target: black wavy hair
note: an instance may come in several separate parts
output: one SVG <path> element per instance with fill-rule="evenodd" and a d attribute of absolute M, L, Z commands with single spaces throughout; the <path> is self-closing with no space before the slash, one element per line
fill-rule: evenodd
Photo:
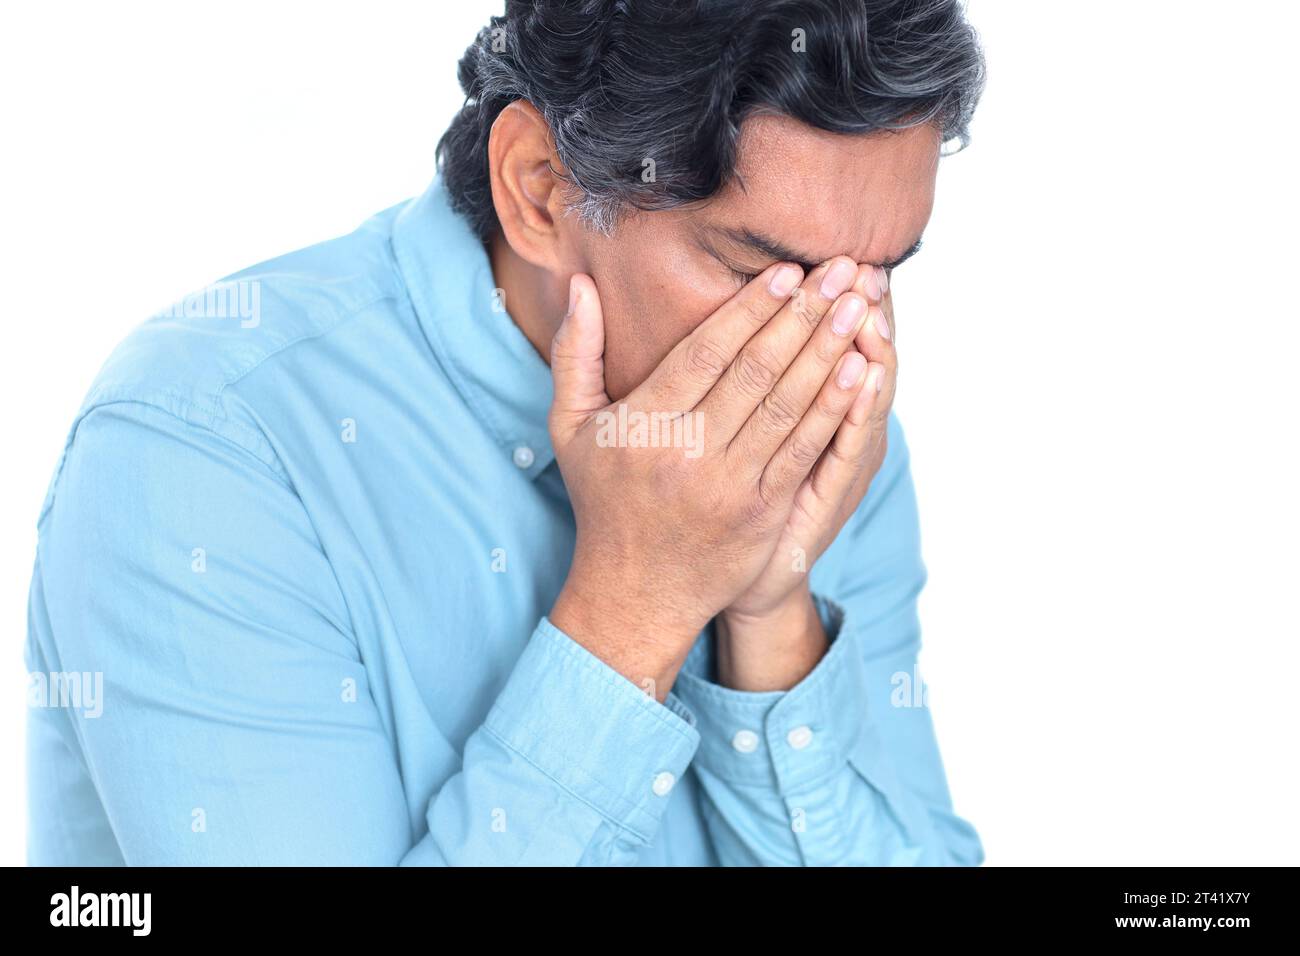
<path fill-rule="evenodd" d="M 504 16 L 492 18 L 460 60 L 458 71 L 466 102 L 437 145 L 438 166 L 454 206 L 485 241 L 499 228 L 490 190 L 487 144 L 492 124 L 508 102 L 527 99 L 548 122 L 559 158 L 582 196 L 577 209 L 591 226 L 608 232 L 623 208 L 664 209 L 714 196 L 733 173 L 741 122 L 756 112 L 775 112 L 836 133 L 865 133 L 935 122 L 947 143 L 967 144 L 969 122 L 984 85 L 984 63 L 978 40 L 957 0 L 507 0 Z"/>

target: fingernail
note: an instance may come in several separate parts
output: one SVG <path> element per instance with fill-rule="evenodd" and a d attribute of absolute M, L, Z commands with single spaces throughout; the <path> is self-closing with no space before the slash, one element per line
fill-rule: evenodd
<path fill-rule="evenodd" d="M 855 263 L 840 259 L 835 262 L 823 277 L 820 288 L 820 293 L 826 300 L 833 300 L 849 289 L 856 274 L 857 268 Z"/>
<path fill-rule="evenodd" d="M 788 297 L 803 278 L 802 270 L 795 266 L 787 264 L 777 269 L 769 281 L 769 290 L 772 295 L 783 299 Z"/>
<path fill-rule="evenodd" d="M 847 354 L 842 363 L 837 378 L 838 385 L 842 388 L 849 389 L 857 385 L 861 378 L 866 362 L 865 358 L 858 352 L 852 351 Z"/>
<path fill-rule="evenodd" d="M 859 297 L 855 295 L 846 295 L 837 301 L 832 319 L 832 325 L 833 331 L 840 335 L 845 336 L 851 335 L 857 328 L 865 307 L 865 302 Z"/>
<path fill-rule="evenodd" d="M 576 278 L 571 278 L 568 311 L 567 315 L 572 315 L 575 309 L 579 296 L 579 285 L 576 281 Z"/>
<path fill-rule="evenodd" d="M 876 267 L 877 277 L 882 296 L 888 292 L 889 288 L 889 279 L 886 270 L 882 267 Z"/>
<path fill-rule="evenodd" d="M 873 267 L 867 271 L 865 279 L 865 287 L 868 297 L 873 301 L 880 301 L 882 297 L 882 292 L 880 288 L 877 268 Z"/>
<path fill-rule="evenodd" d="M 887 341 L 891 338 L 891 335 L 888 321 L 883 311 L 879 309 L 872 309 L 873 321 L 876 329 L 881 338 Z"/>
<path fill-rule="evenodd" d="M 884 366 L 877 364 L 873 364 L 870 369 L 866 385 L 865 390 L 878 393 L 882 390 L 884 375 Z"/>

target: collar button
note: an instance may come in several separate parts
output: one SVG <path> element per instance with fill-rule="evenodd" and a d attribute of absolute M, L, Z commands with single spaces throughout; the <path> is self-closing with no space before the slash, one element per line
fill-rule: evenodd
<path fill-rule="evenodd" d="M 803 750 L 811 744 L 813 737 L 813 732 L 809 726 L 802 725 L 791 730 L 787 736 L 787 741 L 790 747 L 796 750 Z"/>

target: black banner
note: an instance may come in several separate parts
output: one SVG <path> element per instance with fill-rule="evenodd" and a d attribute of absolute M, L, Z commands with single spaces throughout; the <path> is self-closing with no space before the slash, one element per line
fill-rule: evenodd
<path fill-rule="evenodd" d="M 555 945 L 584 937 L 597 946 L 671 932 L 682 942 L 701 929 L 712 939 L 740 941 L 779 927 L 783 933 L 806 934 L 810 943 L 845 935 L 866 946 L 885 938 L 933 943 L 955 933 L 971 940 L 1122 939 L 1183 945 L 1194 939 L 1227 946 L 1293 936 L 1292 869 L 1182 868 L 1083 869 L 629 870 L 620 872 L 568 871 L 305 869 L 19 869 L 5 871 L 4 922 L 22 935 L 76 936 L 81 944 L 102 939 L 211 943 L 279 940 L 333 944 L 410 933 L 423 946 L 532 937 Z"/>

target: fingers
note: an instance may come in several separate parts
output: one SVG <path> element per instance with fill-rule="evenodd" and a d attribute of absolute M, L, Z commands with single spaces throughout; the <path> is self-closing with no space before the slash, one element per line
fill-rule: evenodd
<path fill-rule="evenodd" d="M 845 418 L 810 475 L 806 491 L 812 499 L 804 504 L 805 509 L 816 515 L 833 513 L 847 502 L 849 511 L 855 507 L 862 494 L 854 494 L 855 489 L 863 493 L 875 470 L 871 465 L 883 446 L 889 408 L 879 387 L 884 377 L 883 366 L 870 363 L 863 387 L 854 400 Z M 877 409 L 883 410 L 879 417 L 875 413 Z"/>
<path fill-rule="evenodd" d="M 840 359 L 832 375 L 825 381 L 811 407 L 785 439 L 765 467 L 759 479 L 759 497 L 765 503 L 770 504 L 784 497 L 788 500 L 809 474 L 832 440 L 845 416 L 864 385 L 868 362 L 858 351 L 850 351 Z"/>
<path fill-rule="evenodd" d="M 871 397 L 868 408 L 868 397 L 862 397 L 849 412 L 848 419 L 851 424 L 864 424 L 870 412 L 874 425 L 882 426 L 894 399 L 898 368 L 897 353 L 893 342 L 894 330 L 889 315 L 892 311 L 892 297 L 886 292 L 880 304 L 870 306 L 866 320 L 857 333 L 854 342 L 856 349 L 865 356 L 872 365 L 873 384 L 879 392 L 879 400 Z"/>
<path fill-rule="evenodd" d="M 730 442 L 772 390 L 801 351 L 837 299 L 849 290 L 857 275 L 858 265 L 847 257 L 836 257 L 809 273 L 787 303 L 746 342 L 706 396 L 697 407 L 705 416 L 713 440 Z M 787 421 L 787 430 L 795 423 Z"/>
<path fill-rule="evenodd" d="M 868 301 L 855 291 L 841 296 L 823 319 L 812 336 L 768 394 L 763 398 L 731 441 L 727 449 L 741 467 L 758 474 L 811 406 L 839 360 L 852 346 L 854 339 L 868 316 Z"/>
<path fill-rule="evenodd" d="M 792 263 L 775 263 L 748 283 L 676 346 L 631 398 L 637 404 L 681 411 L 693 410 L 709 392 L 736 358 L 742 347 L 786 305 L 804 277 L 801 269 Z"/>
<path fill-rule="evenodd" d="M 855 288 L 868 298 L 871 302 L 876 304 L 880 303 L 888 288 L 888 278 L 884 268 L 863 264 L 860 268 L 858 279 L 855 283 Z"/>
<path fill-rule="evenodd" d="M 856 508 L 883 456 L 888 416 L 896 390 L 897 356 L 893 341 L 892 300 L 883 270 L 879 270 L 884 283 L 882 298 L 870 308 L 868 317 L 855 339 L 855 349 L 869 359 L 866 381 L 807 483 L 799 492 L 804 510 L 817 516 Z"/>
<path fill-rule="evenodd" d="M 554 396 L 549 419 L 552 438 L 557 445 L 563 445 L 582 427 L 592 414 L 610 404 L 604 381 L 604 324 L 599 295 L 591 278 L 583 274 L 576 274 L 571 278 L 569 309 L 552 341 L 550 362 L 554 384 Z"/>
<path fill-rule="evenodd" d="M 896 329 L 890 279 L 887 271 L 880 267 L 875 267 L 877 275 L 878 284 L 882 291 L 879 302 L 880 306 L 885 313 L 890 331 L 890 339 L 893 340 L 893 334 Z"/>

